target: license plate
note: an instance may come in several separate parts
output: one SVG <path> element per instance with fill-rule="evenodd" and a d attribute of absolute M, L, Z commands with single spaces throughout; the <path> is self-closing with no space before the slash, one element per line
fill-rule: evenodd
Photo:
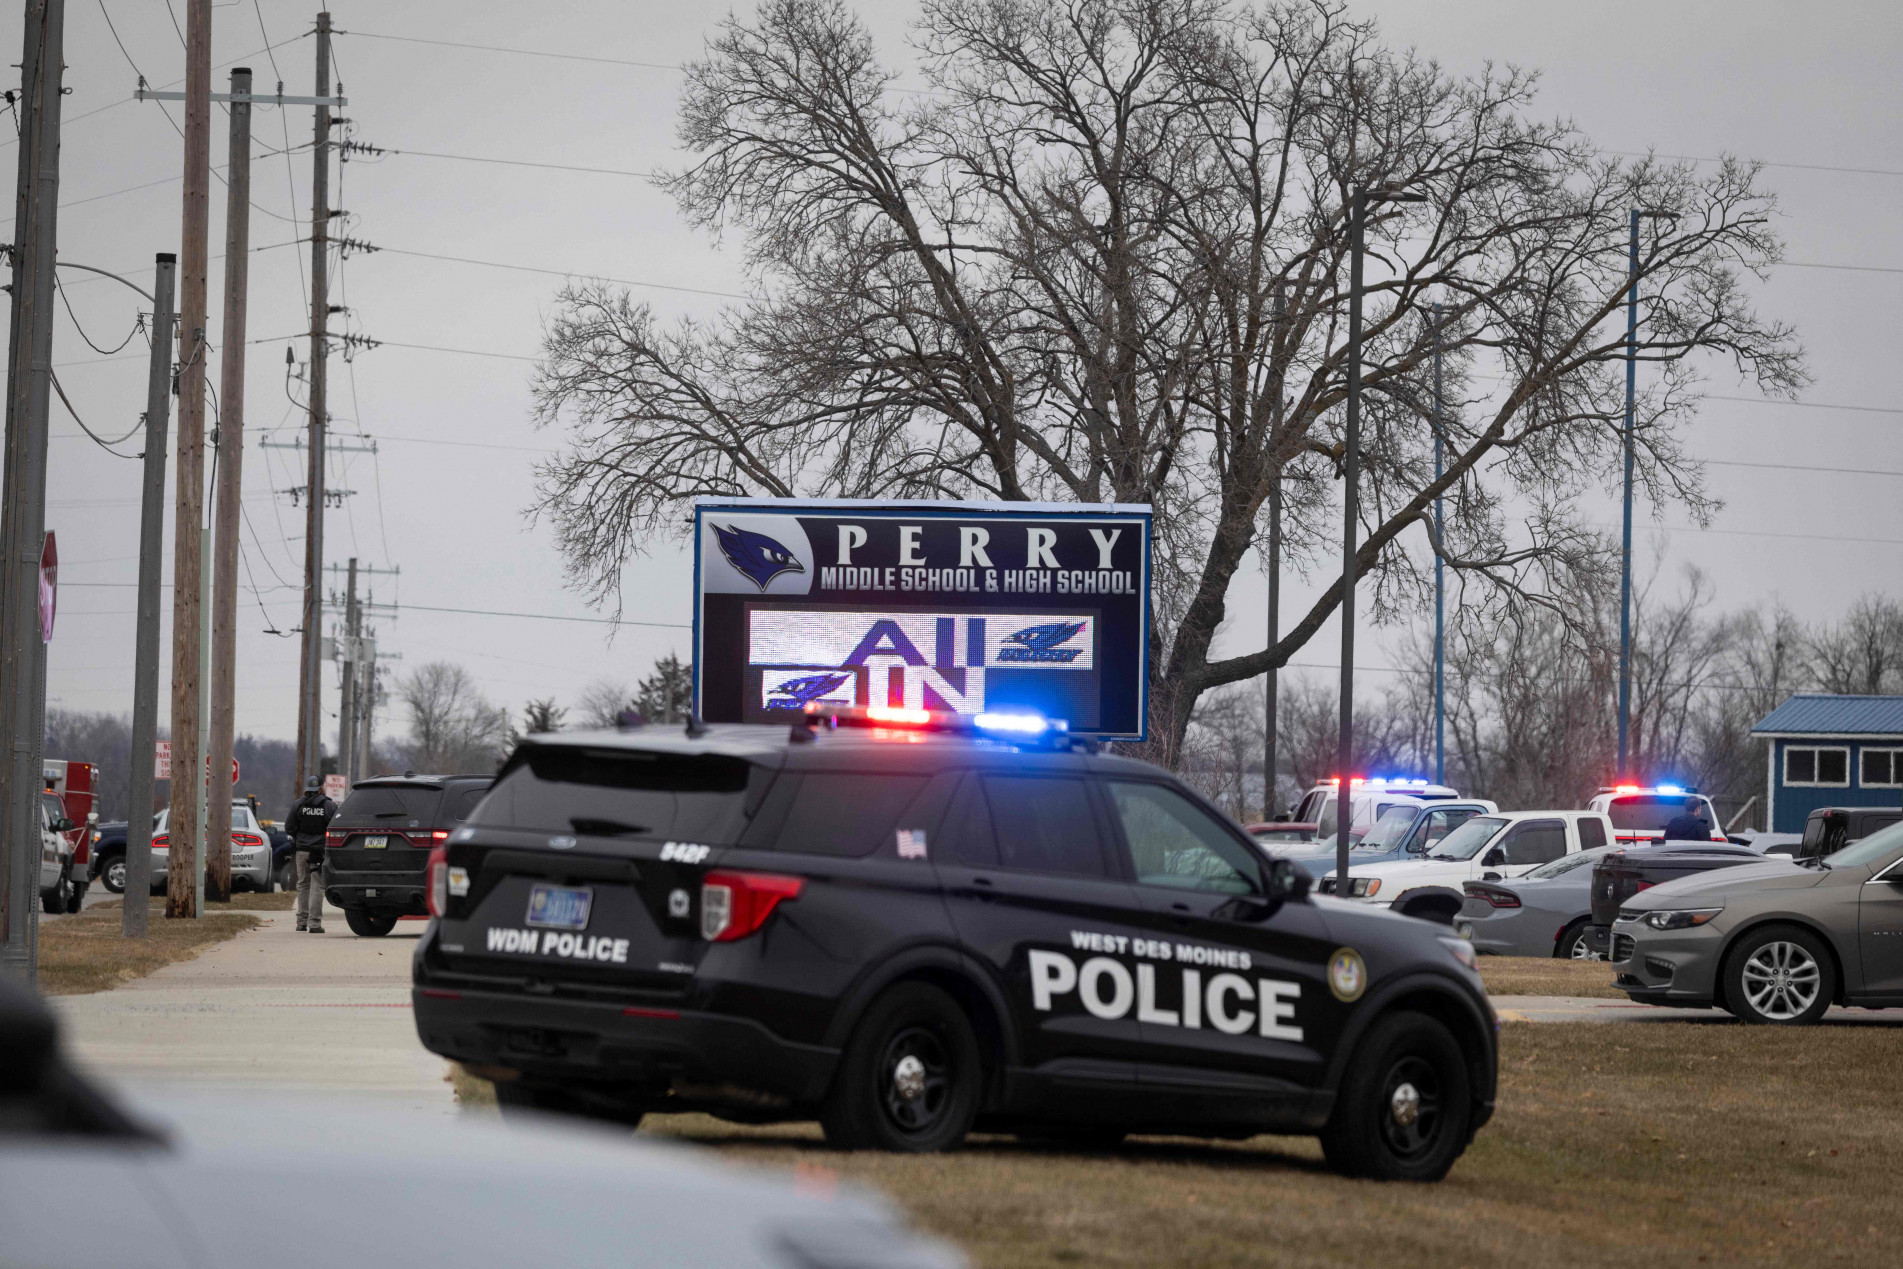
<path fill-rule="evenodd" d="M 378 849 L 387 848 L 387 835 L 375 835 L 362 838 L 362 847 L 368 849 Z"/>
<path fill-rule="evenodd" d="M 537 884 L 532 887 L 525 922 L 531 927 L 578 931 L 587 928 L 592 900 L 592 891 L 585 887 L 566 887 L 544 884 Z"/>

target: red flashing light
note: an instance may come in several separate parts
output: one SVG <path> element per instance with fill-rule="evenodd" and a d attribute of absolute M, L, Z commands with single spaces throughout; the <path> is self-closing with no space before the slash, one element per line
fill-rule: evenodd
<path fill-rule="evenodd" d="M 1638 794 L 1641 790 L 1640 786 L 1634 785 L 1619 785 L 1614 788 L 1615 795 L 1625 795 Z"/>
<path fill-rule="evenodd" d="M 717 942 L 739 940 L 760 929 L 781 901 L 796 899 L 803 892 L 803 878 L 775 874 L 714 871 L 705 876 L 701 893 L 701 932 L 704 939 Z"/>
<path fill-rule="evenodd" d="M 439 830 L 431 833 L 431 838 L 435 841 L 446 841 L 450 835 L 449 831 Z"/>
<path fill-rule="evenodd" d="M 935 715 L 931 710 L 901 707 L 872 705 L 865 708 L 865 716 L 869 721 L 891 725 L 916 726 L 928 726 L 934 721 Z"/>

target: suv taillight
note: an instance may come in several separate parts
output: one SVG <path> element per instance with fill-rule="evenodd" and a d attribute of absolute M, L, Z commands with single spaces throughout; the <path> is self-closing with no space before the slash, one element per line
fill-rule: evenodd
<path fill-rule="evenodd" d="M 427 908 L 430 915 L 440 918 L 446 914 L 448 894 L 447 846 L 437 846 L 432 849 L 426 865 L 427 891 Z"/>
<path fill-rule="evenodd" d="M 797 898 L 803 890 L 803 878 L 772 874 L 714 871 L 705 876 L 701 892 L 701 934 L 707 941 L 732 941 L 743 938 L 760 929 L 780 902 Z"/>

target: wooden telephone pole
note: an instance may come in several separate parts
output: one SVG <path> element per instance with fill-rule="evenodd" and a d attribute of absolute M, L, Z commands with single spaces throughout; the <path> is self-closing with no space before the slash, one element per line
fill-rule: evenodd
<path fill-rule="evenodd" d="M 168 829 L 167 917 L 196 917 L 200 911 L 198 861 L 202 830 L 197 818 L 206 761 L 199 745 L 204 425 L 207 315 L 211 0 L 186 0 L 185 164 L 180 264 L 182 353 L 176 483 L 172 695 L 172 759 Z"/>
<path fill-rule="evenodd" d="M 299 794 L 306 777 L 321 774 L 322 760 L 319 699 L 321 680 L 321 641 L 327 409 L 327 327 L 329 308 L 327 288 L 328 208 L 328 175 L 331 117 L 326 103 L 315 109 L 311 236 L 311 308 L 307 450 L 307 513 L 296 771 Z M 331 24 L 329 12 L 319 12 L 316 25 L 316 99 L 321 103 L 331 94 L 330 44 Z"/>
<path fill-rule="evenodd" d="M 252 72 L 243 67 L 231 71 L 227 232 L 221 368 L 221 414 L 218 422 L 211 667 L 209 788 L 218 793 L 207 800 L 207 899 L 227 902 L 231 893 L 230 866 L 231 799 L 227 785 L 233 759 L 237 598 L 244 419 L 244 379 L 249 240 L 249 169 Z"/>

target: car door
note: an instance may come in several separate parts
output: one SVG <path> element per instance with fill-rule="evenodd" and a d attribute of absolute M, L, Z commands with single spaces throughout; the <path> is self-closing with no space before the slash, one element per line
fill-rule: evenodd
<path fill-rule="evenodd" d="M 1147 1053 L 1137 1075 L 1143 1084 L 1177 1103 L 1177 1113 L 1245 1114 L 1248 1103 L 1270 1113 L 1318 1082 L 1329 1038 L 1339 1026 L 1341 1010 L 1325 986 L 1325 965 L 1332 948 L 1319 911 L 1308 903 L 1269 904 L 1264 898 L 1262 868 L 1247 843 L 1214 814 L 1171 784 L 1107 774 L 1100 783 L 1123 857 L 1143 906 L 1149 937 L 1136 945 L 1137 1012 Z"/>
<path fill-rule="evenodd" d="M 1056 1095 L 1110 1085 L 1128 1092 L 1142 1046 L 1130 945 L 1142 933 L 1132 918 L 1140 910 L 1132 887 L 1117 869 L 1080 762 L 1048 763 L 1021 758 L 1012 768 L 986 768 L 968 774 L 947 817 L 942 846 L 930 852 L 959 942 L 989 969 L 1008 997 L 1024 1065 Z"/>
<path fill-rule="evenodd" d="M 1861 886 L 1858 901 L 1858 939 L 1863 981 L 1860 988 L 1852 983 L 1854 995 L 1903 1000 L 1903 858 L 1879 869 Z"/>
<path fill-rule="evenodd" d="M 1570 843 L 1565 820 L 1558 818 L 1543 818 L 1522 821 L 1511 826 L 1499 842 L 1489 847 L 1484 856 L 1487 870 L 1506 876 L 1518 876 L 1541 864 L 1560 858 L 1569 851 Z"/>
<path fill-rule="evenodd" d="M 1485 808 L 1478 805 L 1451 804 L 1434 806 L 1425 809 L 1407 840 L 1401 858 L 1418 858 L 1427 852 L 1451 831 L 1475 816 L 1485 813 Z"/>

